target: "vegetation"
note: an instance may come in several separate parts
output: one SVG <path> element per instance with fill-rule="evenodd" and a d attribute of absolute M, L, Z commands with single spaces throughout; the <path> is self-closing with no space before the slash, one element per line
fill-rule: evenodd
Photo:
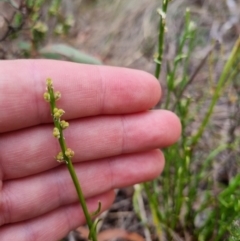
<path fill-rule="evenodd" d="M 233 95 L 237 98 L 230 103 L 239 107 L 239 82 L 240 38 L 238 38 L 226 60 L 222 63 L 223 67 L 219 77 L 214 82 L 210 88 L 212 89 L 211 93 L 204 93 L 196 103 L 194 94 L 185 93 L 188 87 L 193 82 L 197 72 L 201 70 L 207 59 L 211 58 L 214 53 L 214 47 L 219 43 L 212 43 L 213 47 L 208 51 L 203 59 L 190 76 L 188 70 L 188 65 L 197 42 L 197 37 L 198 27 L 191 19 L 190 9 L 187 9 L 185 15 L 185 22 L 184 29 L 178 41 L 177 52 L 173 61 L 168 63 L 167 74 L 167 90 L 165 102 L 163 103 L 165 108 L 175 111 L 181 120 L 182 126 L 182 133 L 181 140 L 175 145 L 165 150 L 166 165 L 162 176 L 152 182 L 143 184 L 145 190 L 147 195 L 158 237 L 159 240 L 187 240 L 187 236 L 192 238 L 189 240 L 212 240 L 216 241 L 234 239 L 233 229 L 237 229 L 236 224 L 240 217 L 239 188 L 240 182 L 240 174 L 236 174 L 228 181 L 227 185 L 216 187 L 218 185 L 211 174 L 214 159 L 223 152 L 232 153 L 239 150 L 239 138 L 236 137 L 233 131 L 231 140 L 215 142 L 212 148 L 208 150 L 202 148 L 204 141 L 204 133 L 209 132 L 209 128 L 213 128 L 212 117 L 215 108 L 218 102 L 229 90 L 236 91 Z M 159 45 L 159 51 L 156 63 L 156 77 L 159 78 L 163 57 L 164 33 L 168 0 L 165 0 L 160 10 Z M 194 124 L 199 117 L 200 121 L 193 130 L 188 127 Z M 215 63 L 210 63 L 209 69 L 213 69 L 218 62 L 215 58 Z M 235 160 L 235 166 L 239 160 Z M 196 115 L 200 112 L 200 116 Z M 197 160 L 201 158 L 200 162 Z M 207 102 L 206 106 L 203 105 Z"/>

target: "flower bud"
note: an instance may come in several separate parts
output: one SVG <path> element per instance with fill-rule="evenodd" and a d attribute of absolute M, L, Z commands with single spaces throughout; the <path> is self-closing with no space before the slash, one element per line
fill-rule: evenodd
<path fill-rule="evenodd" d="M 74 151 L 69 148 L 67 148 L 66 152 L 65 150 L 65 154 L 68 158 L 72 158 L 74 155 Z"/>
<path fill-rule="evenodd" d="M 63 129 L 67 129 L 65 128 L 69 127 L 69 123 L 63 120 L 60 122 L 60 124 L 62 128 Z"/>
<path fill-rule="evenodd" d="M 53 113 L 54 117 L 54 118 L 58 119 L 66 112 L 62 109 L 54 108 L 54 112 L 53 110 L 54 114 Z"/>
<path fill-rule="evenodd" d="M 56 160 L 59 162 L 63 162 L 64 160 L 63 153 L 61 152 L 60 151 L 56 157 Z"/>
<path fill-rule="evenodd" d="M 59 139 L 60 137 L 60 132 L 58 128 L 56 126 L 53 130 L 53 136 Z"/>
<path fill-rule="evenodd" d="M 54 97 L 56 101 L 60 99 L 61 97 L 61 93 L 59 91 L 55 91 L 57 92 L 54 92 Z"/>
<path fill-rule="evenodd" d="M 43 96 L 46 102 L 50 102 L 50 94 L 47 92 L 45 92 Z"/>
<path fill-rule="evenodd" d="M 51 79 L 49 77 L 46 81 L 46 84 L 48 88 L 53 88 L 53 83 Z"/>

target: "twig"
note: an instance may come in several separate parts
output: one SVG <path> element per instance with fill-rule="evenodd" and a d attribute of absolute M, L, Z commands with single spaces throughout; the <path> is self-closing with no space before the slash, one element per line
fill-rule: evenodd
<path fill-rule="evenodd" d="M 194 71 L 189 79 L 189 80 L 181 90 L 179 94 L 178 94 L 176 98 L 178 99 L 176 101 L 172 108 L 173 112 L 175 109 L 179 99 L 181 98 L 183 94 L 186 90 L 188 86 L 192 83 L 197 75 L 204 65 L 209 56 L 216 46 L 217 45 L 217 41 L 212 47 L 210 47 L 205 56 Z"/>
<path fill-rule="evenodd" d="M 157 10 L 160 16 L 159 28 L 158 45 L 158 55 L 156 59 L 155 60 L 156 64 L 155 77 L 158 79 L 160 75 L 161 71 L 162 64 L 162 60 L 164 48 L 164 38 L 166 30 L 166 16 L 169 0 L 163 0 L 162 7 L 162 9 L 159 9 Z"/>

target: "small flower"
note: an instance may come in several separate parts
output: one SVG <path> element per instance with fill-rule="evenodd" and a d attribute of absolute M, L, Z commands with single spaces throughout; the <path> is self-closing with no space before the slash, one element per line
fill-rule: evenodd
<path fill-rule="evenodd" d="M 72 158 L 74 155 L 74 151 L 69 148 L 67 148 L 66 152 L 65 150 L 65 154 L 68 158 Z"/>
<path fill-rule="evenodd" d="M 62 109 L 54 108 L 53 112 L 54 118 L 58 119 L 66 112 Z"/>
<path fill-rule="evenodd" d="M 54 97 L 56 101 L 60 99 L 61 97 L 61 93 L 59 91 L 55 91 L 57 92 L 54 92 Z"/>
<path fill-rule="evenodd" d="M 63 129 L 67 129 L 65 128 L 69 127 L 69 123 L 63 120 L 60 122 L 60 124 L 62 128 Z"/>
<path fill-rule="evenodd" d="M 56 157 L 56 160 L 59 162 L 63 162 L 64 160 L 63 153 L 61 152 L 60 151 Z"/>
<path fill-rule="evenodd" d="M 53 130 L 53 136 L 59 139 L 60 137 L 60 132 L 58 128 L 56 126 Z"/>
<path fill-rule="evenodd" d="M 49 77 L 46 81 L 46 84 L 48 88 L 53 88 L 53 83 L 51 79 Z"/>
<path fill-rule="evenodd" d="M 43 96 L 46 102 L 50 102 L 50 94 L 47 92 L 45 92 Z"/>

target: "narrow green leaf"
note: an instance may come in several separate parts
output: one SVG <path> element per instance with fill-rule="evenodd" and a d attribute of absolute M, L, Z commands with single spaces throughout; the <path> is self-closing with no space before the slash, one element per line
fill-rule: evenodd
<path fill-rule="evenodd" d="M 20 41 L 18 44 L 18 48 L 23 51 L 30 51 L 31 49 L 31 43 L 27 41 Z"/>
<path fill-rule="evenodd" d="M 98 65 L 102 64 L 100 60 L 96 58 L 86 54 L 82 52 L 77 49 L 70 46 L 66 44 L 53 44 L 51 45 L 45 46 L 44 48 L 40 49 L 39 53 L 44 57 L 46 58 L 55 59 L 66 59 L 73 62 L 90 64 L 94 64 Z"/>
<path fill-rule="evenodd" d="M 22 13 L 19 12 L 15 14 L 13 21 L 13 25 L 16 29 L 17 28 L 21 25 L 23 21 L 23 17 Z"/>
<path fill-rule="evenodd" d="M 13 7 L 18 8 L 19 8 L 20 4 L 18 1 L 14 0 L 9 0 L 10 3 Z M 8 2 L 7 0 L 6 2 Z"/>
<path fill-rule="evenodd" d="M 95 235 L 97 231 L 97 227 L 98 223 L 102 220 L 100 219 L 96 219 L 93 224 L 90 230 L 89 231 L 88 239 L 91 240 L 91 237 L 95 236 L 94 233 Z"/>
<path fill-rule="evenodd" d="M 101 203 L 102 202 L 98 201 L 98 206 L 97 210 L 96 210 L 90 214 L 92 217 L 93 217 L 99 214 L 101 210 Z"/>

